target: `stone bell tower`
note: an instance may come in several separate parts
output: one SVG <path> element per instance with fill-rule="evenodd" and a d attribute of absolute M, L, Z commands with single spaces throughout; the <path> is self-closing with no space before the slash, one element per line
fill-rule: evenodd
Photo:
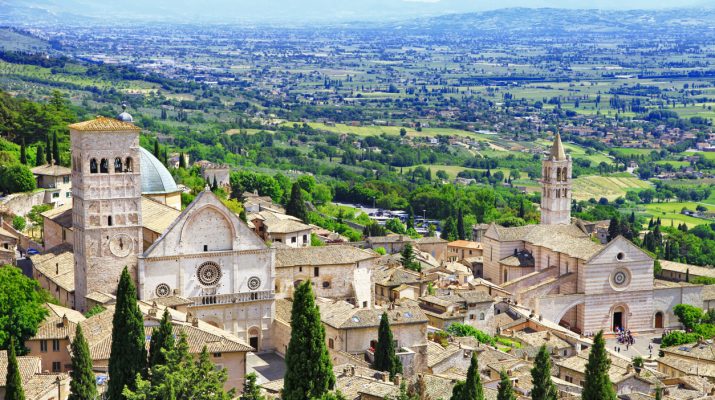
<path fill-rule="evenodd" d="M 541 219 L 541 224 L 571 224 L 572 173 L 572 162 L 571 157 L 566 155 L 561 141 L 560 134 L 557 133 L 549 154 L 542 162 L 542 170 Z"/>
<path fill-rule="evenodd" d="M 94 291 L 115 293 L 122 270 L 126 266 L 136 283 L 138 258 L 143 250 L 141 216 L 141 186 L 139 140 L 140 129 L 132 123 L 132 117 L 124 111 L 117 119 L 102 117 L 70 125 L 72 156 L 72 184 L 75 272 L 75 309 L 86 312 L 86 295 Z"/>

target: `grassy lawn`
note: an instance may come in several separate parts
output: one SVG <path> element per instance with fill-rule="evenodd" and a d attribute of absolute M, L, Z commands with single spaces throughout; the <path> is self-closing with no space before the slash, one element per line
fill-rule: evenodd
<path fill-rule="evenodd" d="M 646 155 L 650 154 L 653 150 L 654 149 L 649 149 L 627 148 L 613 148 L 610 150 L 614 150 L 617 153 L 625 156 L 636 155 Z"/>
<path fill-rule="evenodd" d="M 713 221 L 680 214 L 681 210 L 685 207 L 691 210 L 695 210 L 699 203 L 691 202 L 668 202 L 666 203 L 653 203 L 645 205 L 645 212 L 641 214 L 647 217 L 660 218 L 661 222 L 664 226 L 676 226 L 683 223 L 687 224 L 691 228 L 698 225 L 711 223 Z M 715 206 L 709 207 L 710 210 L 715 209 Z"/>
<path fill-rule="evenodd" d="M 577 200 L 587 200 L 591 198 L 599 199 L 602 197 L 612 200 L 625 195 L 628 190 L 638 190 L 651 188 L 651 184 L 633 177 L 603 176 L 587 176 L 574 179 L 573 186 L 573 197 Z"/>
<path fill-rule="evenodd" d="M 573 143 L 562 143 L 568 155 L 569 154 L 575 158 L 582 158 L 587 159 L 591 161 L 594 167 L 603 162 L 608 164 L 612 164 L 613 160 L 606 155 L 598 152 L 593 152 L 593 154 L 588 155 L 585 148 Z M 552 142 L 545 140 L 538 140 L 537 143 L 550 149 Z"/>

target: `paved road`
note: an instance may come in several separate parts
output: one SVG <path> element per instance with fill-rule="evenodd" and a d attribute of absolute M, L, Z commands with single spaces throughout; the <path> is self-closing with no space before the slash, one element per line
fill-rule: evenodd
<path fill-rule="evenodd" d="M 248 353 L 247 358 L 247 373 L 254 372 L 257 374 L 257 383 L 260 384 L 271 381 L 282 379 L 284 376 L 286 368 L 284 359 L 276 353 L 264 353 L 260 354 L 252 353 Z"/>

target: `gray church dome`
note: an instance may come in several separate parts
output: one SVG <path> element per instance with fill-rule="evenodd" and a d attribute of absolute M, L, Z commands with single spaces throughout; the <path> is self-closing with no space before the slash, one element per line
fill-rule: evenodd
<path fill-rule="evenodd" d="M 174 193 L 179 190 L 172 176 L 166 167 L 151 153 L 142 147 L 140 147 L 141 163 L 142 194 L 151 194 Z"/>
<path fill-rule="evenodd" d="M 123 111 L 117 117 L 118 121 L 133 123 L 133 118 L 126 110 L 127 107 L 125 103 L 122 106 Z"/>

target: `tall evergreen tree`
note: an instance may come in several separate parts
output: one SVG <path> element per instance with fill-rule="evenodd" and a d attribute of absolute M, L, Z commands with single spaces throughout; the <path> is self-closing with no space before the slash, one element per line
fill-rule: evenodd
<path fill-rule="evenodd" d="M 308 218 L 307 208 L 303 199 L 301 187 L 298 182 L 294 182 L 292 186 L 291 191 L 290 198 L 286 207 L 286 213 L 300 219 L 305 222 L 307 222 Z"/>
<path fill-rule="evenodd" d="M 57 134 L 55 131 L 53 134 L 53 143 L 52 141 L 53 147 L 53 151 L 52 158 L 53 158 L 56 165 L 60 165 L 60 160 L 61 162 L 60 155 L 60 150 L 59 150 Z"/>
<path fill-rule="evenodd" d="M 655 390 L 655 400 L 662 400 L 662 393 L 663 391 L 661 387 L 657 387 Z"/>
<path fill-rule="evenodd" d="M 476 352 L 473 351 L 470 366 L 467 372 L 467 378 L 465 382 L 460 382 L 454 387 L 451 400 L 485 400 L 484 392 L 482 387 L 481 380 Z"/>
<path fill-rule="evenodd" d="M 457 212 L 457 236 L 459 240 L 464 240 L 466 239 L 466 235 L 464 223 L 463 213 L 461 207 Z"/>
<path fill-rule="evenodd" d="M 413 247 L 411 243 L 406 243 L 403 248 L 401 252 L 401 262 L 404 267 L 415 271 L 420 272 L 421 270 L 421 264 L 415 260 L 414 251 Z"/>
<path fill-rule="evenodd" d="M 72 369 L 70 373 L 71 380 L 70 385 L 70 394 L 67 400 L 80 400 L 95 399 L 97 396 L 97 391 L 95 377 L 92 367 L 92 361 L 87 341 L 84 336 L 80 325 L 78 324 L 76 330 L 75 337 L 71 345 L 71 351 L 72 355 L 71 359 L 72 365 Z"/>
<path fill-rule="evenodd" d="M 621 225 L 620 221 L 617 217 L 613 217 L 610 221 L 608 231 L 608 240 L 610 241 L 614 239 L 621 234 Z"/>
<path fill-rule="evenodd" d="M 376 345 L 374 357 L 374 369 L 380 371 L 389 372 L 391 378 L 394 378 L 397 373 L 402 373 L 402 366 L 401 362 L 397 356 L 392 332 L 389 323 L 389 319 L 387 313 L 383 312 L 380 323 L 378 333 L 378 341 Z"/>
<path fill-rule="evenodd" d="M 48 133 L 45 137 L 46 144 L 45 148 L 46 150 L 45 154 L 45 158 L 46 164 L 51 164 L 53 152 L 49 134 Z"/>
<path fill-rule="evenodd" d="M 179 168 L 185 169 L 187 167 L 185 155 L 182 151 L 179 156 Z"/>
<path fill-rule="evenodd" d="M 27 157 L 26 150 L 25 139 L 23 138 L 20 149 L 20 161 L 23 165 L 27 165 Z"/>
<path fill-rule="evenodd" d="M 531 371 L 532 381 L 533 387 L 531 393 L 532 400 L 557 400 L 558 395 L 558 391 L 555 385 L 552 381 L 551 374 L 551 361 L 549 353 L 545 345 L 542 345 L 534 361 L 534 366 Z"/>
<path fill-rule="evenodd" d="M 498 387 L 497 400 L 517 400 L 511 380 L 506 371 L 502 369 L 500 372 L 500 381 Z"/>
<path fill-rule="evenodd" d="M 325 344 L 325 330 L 321 322 L 320 313 L 315 303 L 310 280 L 306 281 L 299 285 L 294 294 L 291 322 L 291 338 L 286 353 L 285 361 L 286 365 L 286 373 L 284 379 L 283 400 L 306 400 L 320 397 L 334 387 L 335 379 L 329 354 Z"/>
<path fill-rule="evenodd" d="M 457 225 L 455 219 L 451 216 L 446 219 L 444 224 L 443 229 L 440 235 L 441 238 L 449 241 L 453 241 L 458 239 L 458 234 Z"/>
<path fill-rule="evenodd" d="M 160 151 L 158 139 L 157 138 L 154 142 L 153 155 L 158 159 L 160 159 Z"/>
<path fill-rule="evenodd" d="M 617 398 L 608 374 L 610 366 L 610 360 L 605 348 L 605 342 L 603 336 L 603 331 L 599 331 L 594 340 L 586 367 L 585 376 L 585 380 L 582 393 L 582 400 L 616 400 Z"/>
<path fill-rule="evenodd" d="M 25 399 L 19 367 L 16 356 L 14 339 L 11 337 L 8 351 L 7 349 L 8 362 L 6 378 L 5 393 L 5 400 L 23 400 Z"/>
<path fill-rule="evenodd" d="M 45 162 L 45 157 L 44 148 L 42 145 L 38 145 L 36 151 L 35 166 L 40 166 L 44 164 Z"/>
<path fill-rule="evenodd" d="M 214 175 L 211 187 L 212 191 L 214 191 L 218 189 L 218 184 L 216 176 Z"/>
<path fill-rule="evenodd" d="M 153 329 L 150 344 L 148 363 L 149 368 L 153 367 L 159 364 L 166 364 L 166 354 L 173 349 L 175 345 L 175 341 L 173 333 L 172 319 L 167 309 L 165 309 L 160 322 L 159 326 Z"/>
<path fill-rule="evenodd" d="M 137 304 L 137 292 L 126 266 L 121 275 L 117 291 L 115 310 L 113 322 L 111 352 L 108 367 L 109 377 L 108 390 L 109 400 L 120 400 L 124 399 L 122 392 L 125 386 L 133 390 L 137 374 L 145 372 L 147 357 L 145 346 L 145 335 L 142 315 Z"/>

